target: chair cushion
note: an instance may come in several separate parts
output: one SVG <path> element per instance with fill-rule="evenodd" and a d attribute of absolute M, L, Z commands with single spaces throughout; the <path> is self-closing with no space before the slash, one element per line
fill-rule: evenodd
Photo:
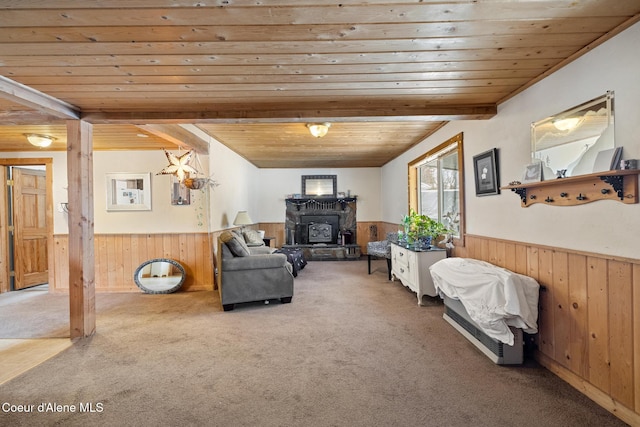
<path fill-rule="evenodd" d="M 234 256 L 239 257 L 244 257 L 250 255 L 250 251 L 243 238 L 237 234 L 229 231 L 225 231 L 220 234 L 219 238 L 230 250 Z"/>
<path fill-rule="evenodd" d="M 382 240 L 384 241 L 367 242 L 367 254 L 373 256 L 391 258 L 391 251 L 390 244 L 388 240 Z"/>
<path fill-rule="evenodd" d="M 261 238 L 259 233 L 255 230 L 248 230 L 243 233 L 244 234 L 244 238 L 247 245 L 252 247 L 259 246 L 264 246 L 265 244 L 263 239 Z"/>

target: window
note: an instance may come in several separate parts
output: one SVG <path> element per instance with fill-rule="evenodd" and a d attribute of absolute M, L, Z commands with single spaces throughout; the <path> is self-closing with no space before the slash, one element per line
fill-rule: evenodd
<path fill-rule="evenodd" d="M 409 163 L 408 167 L 409 181 L 409 208 L 426 215 L 441 222 L 451 230 L 458 246 L 463 246 L 464 224 L 463 137 L 462 132 Z"/>

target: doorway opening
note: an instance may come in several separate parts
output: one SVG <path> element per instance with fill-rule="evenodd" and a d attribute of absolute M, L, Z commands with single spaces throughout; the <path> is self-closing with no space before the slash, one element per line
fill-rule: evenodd
<path fill-rule="evenodd" d="M 51 292 L 54 283 L 55 273 L 53 234 L 52 158 L 34 158 L 32 159 L 0 159 L 0 197 L 2 201 L 0 205 L 0 305 L 2 309 L 0 327 L 0 339 L 24 339 L 69 337 L 69 304 L 67 295 L 56 295 Z"/>

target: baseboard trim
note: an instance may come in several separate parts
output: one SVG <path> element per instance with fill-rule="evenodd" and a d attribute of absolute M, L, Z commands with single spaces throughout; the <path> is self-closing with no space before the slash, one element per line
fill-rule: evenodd
<path fill-rule="evenodd" d="M 626 423 L 632 426 L 640 426 L 640 415 L 612 398 L 607 394 L 561 365 L 539 351 L 535 351 L 534 357 L 538 363 L 556 375 L 599 405 Z"/>

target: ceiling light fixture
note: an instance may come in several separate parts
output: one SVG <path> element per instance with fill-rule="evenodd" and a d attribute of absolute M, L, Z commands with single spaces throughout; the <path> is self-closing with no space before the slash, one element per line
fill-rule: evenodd
<path fill-rule="evenodd" d="M 331 124 L 326 122 L 324 123 L 309 123 L 306 125 L 312 135 L 317 138 L 320 138 L 326 135 Z"/>
<path fill-rule="evenodd" d="M 56 138 L 47 135 L 37 134 L 24 134 L 30 144 L 40 148 L 44 148 L 49 147 Z"/>

